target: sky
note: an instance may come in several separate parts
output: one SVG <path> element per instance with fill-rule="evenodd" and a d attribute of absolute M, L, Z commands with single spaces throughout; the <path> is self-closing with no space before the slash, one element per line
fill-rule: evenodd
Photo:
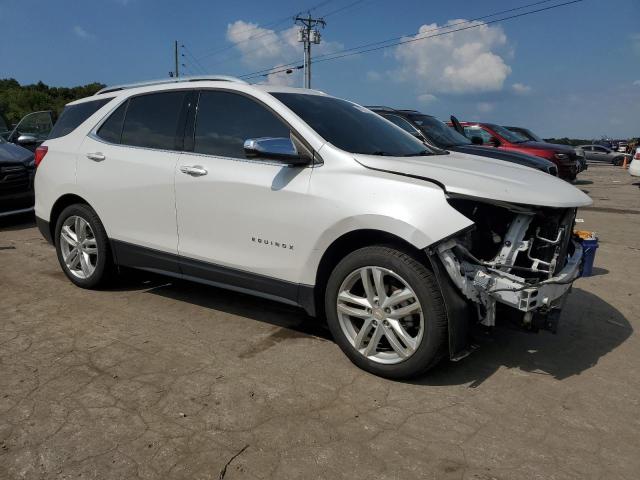
<path fill-rule="evenodd" d="M 543 137 L 618 138 L 640 136 L 640 0 L 588 0 L 507 21 L 485 24 L 474 19 L 530 4 L 536 0 L 270 0 L 237 0 L 233 2 L 214 0 L 0 0 L 0 78 L 14 78 L 23 84 L 41 81 L 54 86 L 72 86 L 94 82 L 117 84 L 167 77 L 173 66 L 173 41 L 179 41 L 183 73 L 242 75 L 302 60 L 302 44 L 298 42 L 292 16 L 310 9 L 313 16 L 326 16 L 321 45 L 313 45 L 313 56 L 326 59 L 344 49 L 395 38 L 420 40 L 377 51 L 313 64 L 312 87 L 362 104 L 416 109 L 446 120 L 452 113 L 462 120 L 491 122 L 528 127 Z M 254 78 L 250 81 L 303 86 L 300 69 L 291 74 L 279 73 Z M 483 19 L 488 21 L 566 1 L 554 0 L 536 6 Z"/>

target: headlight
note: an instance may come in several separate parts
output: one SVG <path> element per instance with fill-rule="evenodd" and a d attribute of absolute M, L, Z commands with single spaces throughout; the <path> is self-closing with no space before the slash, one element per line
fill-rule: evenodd
<path fill-rule="evenodd" d="M 556 159 L 561 160 L 565 160 L 569 158 L 570 157 L 566 154 L 562 153 L 555 153 L 554 156 Z"/>

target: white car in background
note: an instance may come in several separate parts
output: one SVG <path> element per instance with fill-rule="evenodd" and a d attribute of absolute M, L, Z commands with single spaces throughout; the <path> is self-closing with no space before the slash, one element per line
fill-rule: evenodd
<path fill-rule="evenodd" d="M 640 147 L 636 148 L 635 154 L 629 166 L 629 174 L 636 177 L 640 177 Z"/>
<path fill-rule="evenodd" d="M 82 288 L 97 288 L 118 264 L 253 294 L 304 308 L 309 314 L 325 316 L 335 341 L 355 364 L 377 375 L 396 378 L 418 375 L 444 357 L 459 359 L 468 354 L 471 321 L 491 327 L 506 308 L 528 329 L 554 328 L 564 301 L 580 271 L 583 249 L 572 235 L 577 208 L 592 203 L 582 191 L 544 172 L 490 158 L 432 149 L 389 121 L 359 105 L 317 91 L 246 83 L 235 78 L 185 79 L 103 89 L 94 96 L 68 104 L 47 141 L 36 151 L 36 218 L 42 234 L 55 244 L 60 266 L 70 281 Z"/>

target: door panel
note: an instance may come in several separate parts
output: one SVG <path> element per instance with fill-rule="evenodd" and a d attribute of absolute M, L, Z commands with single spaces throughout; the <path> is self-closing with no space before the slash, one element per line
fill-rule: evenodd
<path fill-rule="evenodd" d="M 270 110 L 252 98 L 236 93 L 212 90 L 200 92 L 193 129 L 186 134 L 195 153 L 182 153 L 177 165 L 175 185 L 180 257 L 202 261 L 221 266 L 293 282 L 298 282 L 303 256 L 298 254 L 297 242 L 303 235 L 300 226 L 305 224 L 310 214 L 305 208 L 305 200 L 312 168 L 292 167 L 278 161 L 245 157 L 243 142 L 250 138 L 275 138 L 290 137 L 290 128 Z M 190 273 L 196 275 L 209 272 L 213 278 L 221 273 L 215 266 Z M 193 262 L 184 261 L 183 268 L 188 276 Z M 240 285 L 243 277 L 239 275 L 234 283 Z"/>
<path fill-rule="evenodd" d="M 175 199 L 173 183 L 178 153 L 152 150 L 118 145 L 112 145 L 87 137 L 84 142 L 79 153 L 77 173 L 79 186 L 83 187 L 85 197 L 99 215 L 110 238 L 171 253 L 177 254 L 177 244 Z M 86 156 L 98 154 L 94 161 Z"/>
<path fill-rule="evenodd" d="M 97 130 L 85 139 L 78 156 L 78 185 L 84 189 L 85 196 L 101 217 L 110 238 L 121 242 L 116 245 L 148 248 L 177 256 L 177 231 L 174 180 L 179 145 L 182 143 L 186 113 L 191 92 L 185 89 L 134 96 L 118 107 Z M 122 255 L 130 266 L 132 260 L 139 259 L 133 266 L 153 268 L 154 258 L 163 256 L 153 254 L 146 256 L 131 254 Z M 172 270 L 177 270 L 177 257 L 174 261 Z"/>
<path fill-rule="evenodd" d="M 302 237 L 301 226 L 307 222 L 310 214 L 304 206 L 312 169 L 290 167 L 282 164 L 189 154 L 180 155 L 176 177 L 176 202 L 178 214 L 179 238 L 179 255 L 185 257 L 293 282 L 298 282 L 303 256 L 298 254 L 298 240 Z M 207 169 L 207 175 L 194 176 L 180 172 L 180 166 L 195 166 Z"/>

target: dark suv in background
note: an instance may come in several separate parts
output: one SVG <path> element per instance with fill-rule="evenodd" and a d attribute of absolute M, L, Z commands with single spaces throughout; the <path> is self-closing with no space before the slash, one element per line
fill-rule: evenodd
<path fill-rule="evenodd" d="M 368 108 L 430 145 L 441 149 L 497 159 L 537 169 L 556 176 L 558 175 L 558 170 L 554 163 L 541 158 L 529 155 L 498 150 L 479 145 L 475 145 L 466 137 L 433 116 L 427 115 L 415 110 L 398 110 L 382 106 L 369 106 Z"/>
<path fill-rule="evenodd" d="M 0 136 L 0 217 L 33 211 L 34 202 L 34 194 L 33 181 L 35 172 L 34 161 L 34 153 L 18 145 L 7 142 Z"/>

